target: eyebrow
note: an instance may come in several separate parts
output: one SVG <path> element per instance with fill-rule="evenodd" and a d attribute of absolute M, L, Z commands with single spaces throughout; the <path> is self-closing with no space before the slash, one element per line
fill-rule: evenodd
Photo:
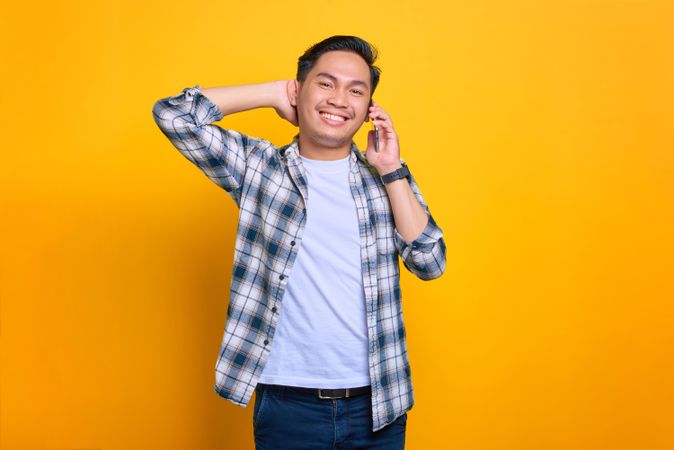
<path fill-rule="evenodd" d="M 336 77 L 333 75 L 325 72 L 321 72 L 316 75 L 317 77 L 322 76 L 330 79 L 336 82 L 338 81 Z M 365 88 L 369 90 L 369 86 L 364 81 L 360 80 L 351 80 L 349 84 L 354 85 L 361 85 L 365 87 Z"/>

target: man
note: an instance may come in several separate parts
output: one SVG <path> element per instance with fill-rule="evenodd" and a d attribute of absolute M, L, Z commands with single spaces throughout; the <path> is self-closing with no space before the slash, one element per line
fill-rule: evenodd
<path fill-rule="evenodd" d="M 398 139 L 389 115 L 372 98 L 381 71 L 374 64 L 377 52 L 368 42 L 353 36 L 333 36 L 310 47 L 299 59 L 296 80 L 203 89 L 198 85 L 156 102 L 152 111 L 155 122 L 178 150 L 235 200 L 240 210 L 227 320 L 216 370 L 215 392 L 244 408 L 256 391 L 253 420 L 256 448 L 404 448 L 407 413 L 414 401 L 401 305 L 398 256 L 408 270 L 424 281 L 439 277 L 445 270 L 445 246 L 440 228 L 435 223 L 415 181 L 400 154 Z M 300 130 L 291 143 L 278 148 L 266 140 L 212 125 L 226 115 L 259 107 L 270 107 Z M 365 154 L 361 153 L 352 139 L 363 123 L 371 120 L 379 132 L 378 140 L 371 129 Z"/>

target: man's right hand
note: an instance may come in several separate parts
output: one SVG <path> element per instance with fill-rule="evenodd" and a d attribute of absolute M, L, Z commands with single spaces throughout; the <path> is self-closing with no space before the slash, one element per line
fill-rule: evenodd
<path fill-rule="evenodd" d="M 290 103 L 290 99 L 291 83 L 294 83 L 294 80 L 280 80 L 276 82 L 278 90 L 278 97 L 274 107 L 275 110 L 280 117 L 288 121 L 295 126 L 299 126 L 298 121 L 297 108 Z"/>

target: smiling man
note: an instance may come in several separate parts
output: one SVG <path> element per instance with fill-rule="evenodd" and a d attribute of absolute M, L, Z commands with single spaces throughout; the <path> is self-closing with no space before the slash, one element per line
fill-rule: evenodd
<path fill-rule="evenodd" d="M 254 392 L 253 429 L 257 449 L 344 448 L 404 448 L 407 416 L 414 399 L 402 313 L 399 262 L 423 281 L 437 278 L 445 271 L 445 246 L 442 234 L 400 152 L 398 138 L 389 115 L 372 98 L 381 72 L 375 65 L 376 49 L 356 36 L 333 36 L 310 47 L 299 59 L 296 79 L 238 86 L 185 88 L 180 94 L 158 100 L 153 109 L 154 120 L 176 149 L 233 198 L 240 210 L 229 304 L 222 343 L 216 365 L 215 392 L 239 406 L 247 407 Z M 213 125 L 226 115 L 261 107 L 273 107 L 279 115 L 300 129 L 291 143 L 277 148 L 270 141 Z M 371 121 L 380 132 L 377 146 L 373 129 L 369 132 L 366 152 L 361 152 L 352 139 L 363 123 Z"/>

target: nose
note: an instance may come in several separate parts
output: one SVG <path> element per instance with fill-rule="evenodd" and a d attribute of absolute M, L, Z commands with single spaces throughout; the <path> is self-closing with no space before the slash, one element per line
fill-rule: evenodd
<path fill-rule="evenodd" d="M 345 94 L 346 93 L 341 90 L 338 89 L 334 90 L 332 95 L 328 98 L 328 103 L 337 107 L 343 107 L 347 105 L 347 103 L 345 99 Z"/>

